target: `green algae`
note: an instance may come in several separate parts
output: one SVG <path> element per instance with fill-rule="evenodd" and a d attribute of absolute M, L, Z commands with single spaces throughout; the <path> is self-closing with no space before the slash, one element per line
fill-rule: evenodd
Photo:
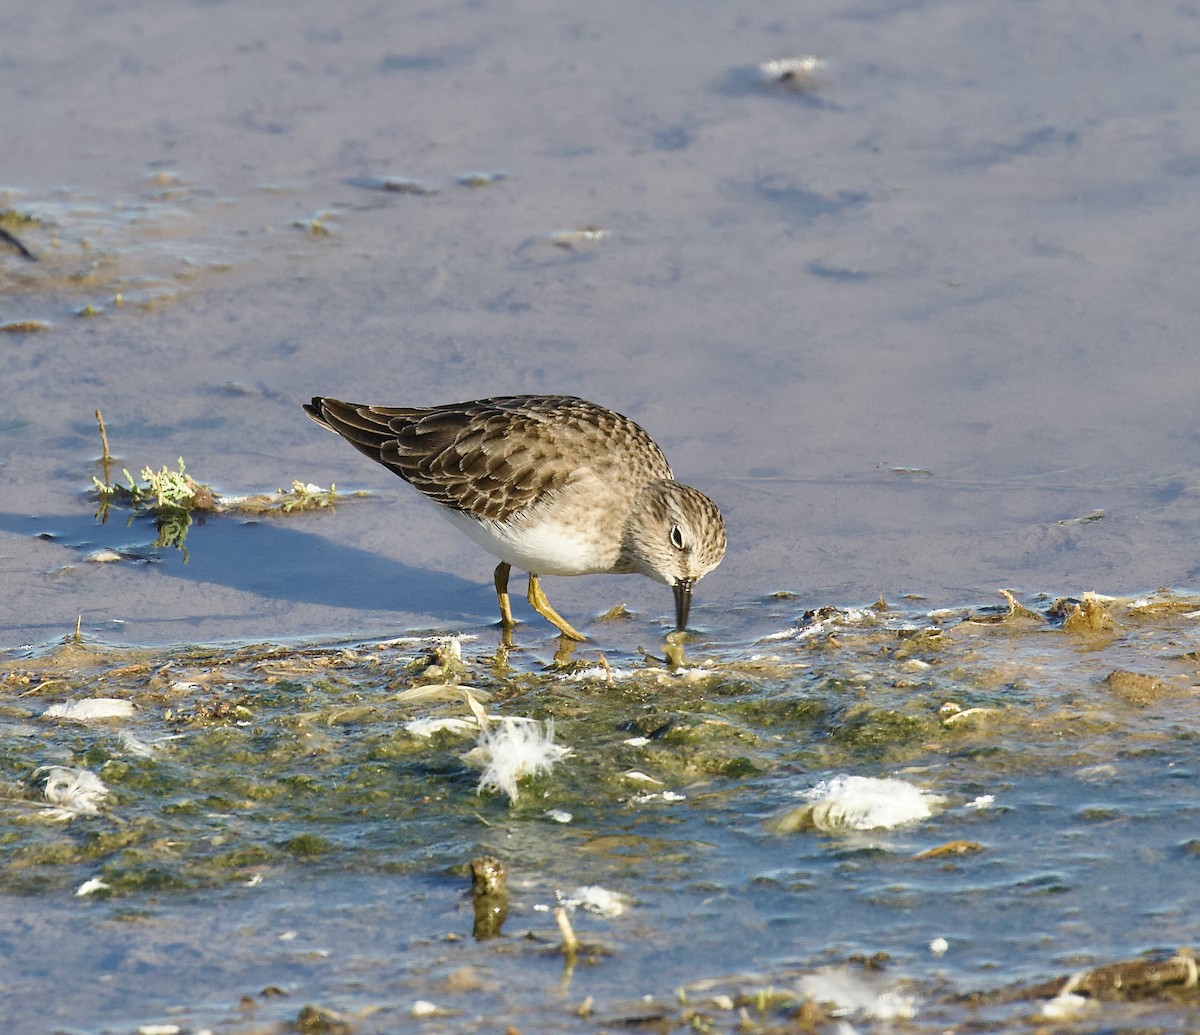
<path fill-rule="evenodd" d="M 301 833 L 290 838 L 280 845 L 283 850 L 298 858 L 313 858 L 334 852 L 338 846 L 331 840 L 312 833 Z"/>
<path fill-rule="evenodd" d="M 846 870 L 882 864 L 892 871 L 860 900 L 889 912 L 914 910 L 925 893 L 901 869 L 920 866 L 932 883 L 957 868 L 996 864 L 1016 848 L 941 832 L 905 839 L 898 854 L 839 838 L 802 823 L 771 831 L 769 815 L 833 772 L 895 774 L 940 792 L 981 794 L 1000 780 L 1100 766 L 1196 738 L 1195 659 L 1178 645 L 1193 629 L 1195 607 L 1150 607 L 1130 601 L 1103 605 L 1116 619 L 1103 643 L 1082 639 L 1060 619 L 972 622 L 894 610 L 870 616 L 828 609 L 815 636 L 804 620 L 767 644 L 723 652 L 700 645 L 680 670 L 627 656 L 545 669 L 534 656 L 515 653 L 499 666 L 489 644 L 475 649 L 455 639 L 304 647 L 264 645 L 125 651 L 82 642 L 13 657 L 0 679 L 0 779 L 9 790 L 0 804 L 1 887 L 12 893 L 49 896 L 98 878 L 94 894 L 125 903 L 112 918 L 136 924 L 154 922 L 141 905 L 318 874 L 407 873 L 443 883 L 485 851 L 528 887 L 564 874 L 733 897 L 701 863 L 725 837 L 773 839 L 790 850 L 837 852 Z M 698 979 L 680 986 L 675 1001 L 570 1003 L 587 1031 L 623 1027 L 757 1032 L 822 1030 L 837 1022 L 831 1010 L 795 991 L 805 973 L 774 965 L 768 974 Z M 353 1030 L 391 1030 L 414 1024 L 413 1002 L 427 1002 L 473 1031 L 480 987 L 502 963 L 531 968 L 559 949 L 544 931 L 520 936 L 511 916 L 509 932 L 495 932 L 482 979 L 449 977 L 454 942 L 435 929 L 406 947 L 418 971 L 407 1003 L 372 983 L 374 963 L 364 965 L 361 994 L 330 1002 L 339 1012 L 299 1005 L 320 995 L 301 986 L 284 1013 L 292 1026 L 346 1021 Z M 555 738 L 574 752 L 549 774 L 522 782 L 519 802 L 478 791 L 479 774 L 467 760 L 476 735 L 448 728 L 420 737 L 407 727 L 416 718 L 472 720 L 472 702 L 489 714 L 555 720 Z M 48 762 L 93 768 L 113 791 L 101 814 L 53 824 L 40 817 L 33 771 Z M 39 715 L 53 700 L 119 694 L 139 705 L 131 718 L 90 724 L 50 722 Z M 578 968 L 601 970 L 639 939 L 671 941 L 647 920 L 633 934 L 584 932 Z M 802 869 L 748 876 L 749 885 L 805 903 L 820 881 Z M 1024 900 L 1051 903 L 1069 893 L 1068 881 L 1052 867 L 1040 867 L 1015 885 Z M 971 1018 L 971 1009 L 933 980 L 924 991 L 932 1017 Z M 1071 818 L 1101 830 L 1124 817 L 1118 807 L 1085 806 Z M 505 1023 L 553 1024 L 510 992 Z M 378 1020 L 346 1006 L 374 997 L 390 1004 Z M 868 975 L 886 971 L 889 963 L 838 959 L 839 965 Z M 1009 1013 L 993 1025 L 976 1015 L 979 1030 L 1012 1030 Z M 470 932 L 466 883 L 458 911 Z M 1108 972 L 1094 968 L 1098 997 Z"/>
<path fill-rule="evenodd" d="M 931 739 L 940 735 L 940 724 L 934 716 L 914 714 L 862 704 L 850 707 L 830 732 L 830 745 L 871 760 L 903 759 L 909 757 L 913 749 L 923 747 Z"/>
<path fill-rule="evenodd" d="M 771 655 L 698 654 L 677 671 L 634 659 L 565 670 L 497 666 L 487 647 L 473 654 L 454 639 L 306 647 L 265 644 L 122 650 L 75 639 L 9 659 L 0 671 L 0 853 L 4 863 L 0 887 L 34 893 L 67 887 L 98 873 L 112 895 L 160 894 L 242 881 L 260 867 L 420 868 L 439 845 L 474 844 L 491 823 L 537 820 L 548 806 L 598 820 L 647 803 L 696 800 L 726 811 L 788 772 L 889 771 L 934 765 L 983 783 L 1015 773 L 1087 765 L 1188 735 L 1195 662 L 1183 652 L 1162 650 L 1147 660 L 1147 632 L 1190 623 L 1195 600 L 1107 602 L 1116 623 L 1105 648 L 1080 654 L 1075 634 L 1049 613 L 1039 621 L 958 622 L 895 610 L 865 614 L 826 609 L 771 645 Z M 555 738 L 573 751 L 550 775 L 524 782 L 520 802 L 477 791 L 478 772 L 470 765 L 472 702 L 491 713 L 555 720 Z M 95 771 L 112 793 L 97 814 L 48 822 L 32 773 L 50 762 Z M 644 833 L 616 834 L 595 827 L 573 850 L 651 860 L 662 868 L 681 850 Z M 138 706 L 129 718 L 86 723 L 43 720 L 39 714 L 53 701 L 118 694 Z M 1171 704 L 1177 712 L 1166 726 L 1129 729 L 1129 714 Z M 417 718 L 457 720 L 461 725 L 420 736 L 406 725 Z M 1143 656 L 1135 673 L 1129 652 Z"/>

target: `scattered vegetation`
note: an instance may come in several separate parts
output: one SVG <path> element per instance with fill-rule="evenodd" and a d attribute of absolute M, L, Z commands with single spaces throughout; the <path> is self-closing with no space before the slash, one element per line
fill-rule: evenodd
<path fill-rule="evenodd" d="M 306 484 L 298 481 L 293 481 L 290 491 L 281 489 L 271 493 L 263 493 L 233 498 L 229 497 L 222 500 L 218 508 L 224 511 L 233 510 L 248 514 L 259 514 L 273 512 L 289 513 L 295 511 L 329 508 L 337 501 L 345 497 L 339 496 L 333 484 L 327 489 L 311 483 Z M 359 492 L 351 495 L 362 496 L 367 494 Z"/>
<path fill-rule="evenodd" d="M 107 521 L 113 503 L 127 507 L 135 513 L 150 513 L 154 517 L 158 533 L 154 546 L 158 548 L 172 547 L 180 550 L 187 559 L 187 551 L 184 545 L 192 520 L 192 511 L 213 511 L 217 496 L 209 486 L 198 483 L 186 471 L 184 461 L 180 456 L 176 472 L 165 466 L 156 472 L 148 466 L 141 470 L 141 482 L 136 481 L 127 469 L 122 470 L 128 486 L 103 482 L 93 475 L 93 483 L 98 494 L 99 508 L 95 517 L 103 523 Z"/>
<path fill-rule="evenodd" d="M 293 512 L 331 507 L 341 498 L 332 483 L 328 489 L 294 480 L 290 490 L 237 496 L 222 496 L 208 484 L 198 481 L 187 472 L 184 458 L 178 457 L 176 469 L 165 466 L 157 470 L 144 466 L 136 480 L 127 468 L 120 469 L 126 484 L 112 481 L 111 470 L 115 461 L 110 451 L 106 428 L 101 411 L 95 412 L 101 438 L 103 479 L 93 476 L 93 485 L 98 504 L 97 519 L 105 524 L 114 505 L 131 510 L 130 522 L 140 515 L 154 518 L 158 533 L 154 547 L 179 549 L 187 560 L 185 543 L 194 515 L 239 513 L 255 515 Z"/>
<path fill-rule="evenodd" d="M 0 325 L 0 332 L 11 333 L 29 333 L 46 331 L 50 329 L 50 324 L 46 321 L 35 319 L 26 319 L 7 322 Z"/>
<path fill-rule="evenodd" d="M 14 250 L 25 259 L 34 262 L 38 261 L 37 257 L 25 244 L 18 235 L 19 231 L 38 225 L 36 217 L 10 209 L 2 209 L 0 213 L 0 241 Z"/>

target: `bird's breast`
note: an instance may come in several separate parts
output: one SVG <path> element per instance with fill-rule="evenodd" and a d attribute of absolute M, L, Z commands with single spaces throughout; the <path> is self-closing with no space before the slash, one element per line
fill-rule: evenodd
<path fill-rule="evenodd" d="M 605 573 L 613 571 L 620 554 L 620 530 L 588 523 L 563 520 L 561 514 L 534 512 L 505 521 L 479 520 L 462 513 L 441 508 L 446 517 L 486 551 L 521 570 L 542 575 L 572 575 Z"/>

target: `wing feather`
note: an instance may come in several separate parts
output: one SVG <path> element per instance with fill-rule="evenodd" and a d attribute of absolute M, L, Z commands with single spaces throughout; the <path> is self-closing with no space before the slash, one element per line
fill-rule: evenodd
<path fill-rule="evenodd" d="M 638 465 L 646 480 L 672 477 L 665 457 L 643 429 L 622 415 L 583 400 L 566 396 L 511 396 L 426 408 L 384 407 L 316 397 L 303 408 L 317 422 L 345 438 L 355 448 L 385 466 L 436 502 L 481 520 L 504 520 L 556 493 L 585 473 L 602 478 L 621 466 Z"/>

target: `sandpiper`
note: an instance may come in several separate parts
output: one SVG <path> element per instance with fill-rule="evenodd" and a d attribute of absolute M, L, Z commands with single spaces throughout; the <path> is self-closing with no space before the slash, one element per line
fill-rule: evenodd
<path fill-rule="evenodd" d="M 550 606 L 539 581 L 540 575 L 642 574 L 673 587 L 678 632 L 686 628 L 694 583 L 721 563 L 727 545 L 721 512 L 705 494 L 676 481 L 660 448 L 640 426 L 616 412 L 578 398 L 556 395 L 528 395 L 490 398 L 431 407 L 392 407 L 352 403 L 317 396 L 302 407 L 313 420 L 343 437 L 358 450 L 392 470 L 438 506 L 438 510 L 487 551 L 502 559 L 493 574 L 505 635 L 515 626 L 507 588 L 512 566 L 528 572 L 528 601 L 569 640 L 586 639 Z"/>

